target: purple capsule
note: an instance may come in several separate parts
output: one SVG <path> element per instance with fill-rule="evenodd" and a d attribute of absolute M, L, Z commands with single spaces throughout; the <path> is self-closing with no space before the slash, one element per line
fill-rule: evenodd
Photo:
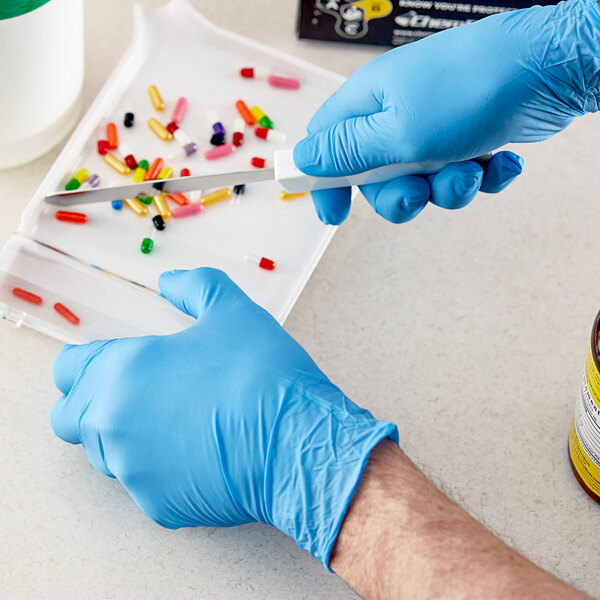
<path fill-rule="evenodd" d="M 96 174 L 92 174 L 79 188 L 79 192 L 80 191 L 96 187 L 99 185 L 100 181 L 100 177 Z"/>
<path fill-rule="evenodd" d="M 195 153 L 198 149 L 198 145 L 192 142 L 185 145 L 180 148 L 174 153 L 168 157 L 168 161 L 179 160 L 188 157 Z"/>

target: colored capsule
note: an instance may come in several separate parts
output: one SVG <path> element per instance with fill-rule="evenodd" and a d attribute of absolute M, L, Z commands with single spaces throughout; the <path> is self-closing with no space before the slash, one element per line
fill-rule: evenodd
<path fill-rule="evenodd" d="M 112 123 L 108 123 L 106 130 L 107 135 L 108 147 L 113 150 L 118 148 L 119 144 L 119 140 L 118 135 L 117 128 L 115 123 L 111 122 Z"/>
<path fill-rule="evenodd" d="M 61 303 L 56 303 L 54 306 L 55 311 L 61 315 L 64 318 L 70 322 L 74 325 L 78 325 L 80 323 L 80 319 Z"/>
<path fill-rule="evenodd" d="M 123 205 L 123 201 L 119 200 L 116 200 L 111 202 L 112 208 L 115 210 L 122 210 Z"/>
<path fill-rule="evenodd" d="M 146 205 L 147 206 L 151 204 L 152 204 L 153 198 L 152 196 L 139 196 L 137 199 L 142 203 Z"/>
<path fill-rule="evenodd" d="M 201 203 L 191 203 L 184 205 L 175 207 L 172 211 L 172 218 L 182 218 L 194 215 L 201 213 L 204 209 L 204 205 Z"/>
<path fill-rule="evenodd" d="M 148 208 L 142 203 L 137 199 L 133 198 L 124 200 L 124 203 L 134 212 L 139 216 L 145 216 L 148 212 Z"/>
<path fill-rule="evenodd" d="M 139 163 L 137 168 L 135 169 L 133 181 L 135 183 L 144 181 L 146 176 L 147 170 L 147 168 L 143 168 L 142 163 Z M 146 162 L 146 166 L 148 164 L 146 160 L 141 162 Z"/>
<path fill-rule="evenodd" d="M 259 122 L 262 117 L 266 116 L 264 112 L 257 106 L 253 106 L 250 110 L 250 111 L 254 118 L 256 122 Z"/>
<path fill-rule="evenodd" d="M 225 144 L 225 136 L 218 134 L 213 134 L 210 140 L 211 145 L 216 146 L 220 146 Z"/>
<path fill-rule="evenodd" d="M 134 122 L 135 118 L 134 113 L 128 112 L 124 114 L 124 121 L 123 123 L 125 127 L 130 128 L 134 125 Z"/>
<path fill-rule="evenodd" d="M 245 67 L 240 69 L 240 75 L 244 78 L 267 78 L 269 75 L 269 71 L 262 67 Z"/>
<path fill-rule="evenodd" d="M 179 127 L 176 123 L 172 122 L 169 122 L 166 127 L 166 128 L 170 133 L 174 134 L 174 133 Z"/>
<path fill-rule="evenodd" d="M 187 168 L 182 168 L 180 172 L 180 177 L 190 176 L 191 173 L 189 169 Z"/>
<path fill-rule="evenodd" d="M 212 160 L 230 155 L 236 151 L 236 147 L 232 144 L 222 144 L 224 145 L 217 146 L 209 150 L 205 151 L 204 156 L 206 160 Z"/>
<path fill-rule="evenodd" d="M 209 124 L 211 125 L 214 133 L 218 135 L 222 135 L 225 136 L 225 129 L 222 123 L 218 114 L 215 110 L 208 111 L 206 116 Z"/>
<path fill-rule="evenodd" d="M 258 256 L 253 254 L 247 254 L 244 256 L 244 260 L 251 262 L 266 270 L 275 270 L 275 263 L 273 260 L 263 257 Z"/>
<path fill-rule="evenodd" d="M 172 177 L 172 169 L 169 167 L 164 167 L 159 173 L 156 179 L 160 180 L 161 179 L 167 179 Z"/>
<path fill-rule="evenodd" d="M 100 178 L 97 174 L 92 174 L 92 175 L 88 177 L 88 179 L 83 182 L 79 189 L 82 191 L 93 188 L 98 186 L 100 182 Z"/>
<path fill-rule="evenodd" d="M 256 157 L 252 157 L 250 161 L 251 165 L 256 168 L 264 168 L 266 164 L 266 160 L 264 158 Z"/>
<path fill-rule="evenodd" d="M 43 301 L 41 297 L 37 295 L 27 291 L 20 288 L 13 288 L 12 292 L 14 296 L 15 296 L 32 304 L 41 305 Z"/>
<path fill-rule="evenodd" d="M 263 127 L 259 127 L 255 129 L 255 133 L 256 137 L 272 142 L 277 143 L 283 143 L 287 140 L 287 136 L 283 132 L 277 131 Z"/>
<path fill-rule="evenodd" d="M 154 243 L 153 239 L 150 237 L 145 237 L 142 242 L 140 248 L 142 253 L 147 254 L 151 253 L 153 249 Z"/>
<path fill-rule="evenodd" d="M 97 150 L 100 155 L 104 155 L 108 152 L 109 148 L 109 145 L 107 140 L 98 140 L 97 143 Z"/>
<path fill-rule="evenodd" d="M 138 164 L 130 148 L 126 143 L 122 142 L 119 146 L 117 151 L 121 158 L 123 162 L 133 170 L 136 169 Z"/>
<path fill-rule="evenodd" d="M 154 161 L 147 171 L 145 176 L 144 181 L 154 180 L 163 168 L 164 164 L 164 160 L 159 157 L 154 160 Z"/>
<path fill-rule="evenodd" d="M 181 122 L 187 110 L 188 104 L 188 100 L 184 97 L 180 97 L 176 103 L 171 117 L 171 121 L 177 125 Z"/>
<path fill-rule="evenodd" d="M 152 118 L 148 120 L 148 124 L 154 133 L 164 141 L 171 141 L 173 138 L 173 134 L 166 129 L 156 118 Z"/>
<path fill-rule="evenodd" d="M 232 140 L 234 145 L 237 147 L 241 146 L 243 144 L 244 136 L 245 124 L 243 119 L 238 118 L 234 121 L 233 130 L 233 135 Z"/>
<path fill-rule="evenodd" d="M 190 203 L 189 202 L 188 198 L 183 194 L 179 193 L 174 193 L 172 194 L 167 194 L 167 197 L 171 200 L 182 206 L 182 205 L 186 205 Z"/>
<path fill-rule="evenodd" d="M 163 195 L 159 195 L 153 197 L 154 204 L 160 215 L 165 219 L 169 219 L 172 214 L 166 201 L 165 197 Z"/>
<path fill-rule="evenodd" d="M 233 195 L 231 199 L 231 204 L 240 204 L 241 197 L 245 192 L 245 184 L 238 184 L 233 187 Z"/>
<path fill-rule="evenodd" d="M 164 110 L 165 106 L 162 98 L 155 85 L 151 85 L 148 89 L 149 96 L 153 105 L 156 110 L 160 111 Z"/>
<path fill-rule="evenodd" d="M 216 203 L 231 197 L 232 192 L 230 188 L 224 188 L 203 196 L 202 196 L 200 200 L 202 204 L 206 205 Z"/>
<path fill-rule="evenodd" d="M 273 87 L 285 89 L 295 90 L 300 87 L 300 82 L 298 79 L 292 78 L 283 77 L 275 75 L 270 75 L 267 80 L 269 84 Z"/>
<path fill-rule="evenodd" d="M 174 153 L 167 158 L 170 160 L 180 160 L 186 158 L 190 156 L 196 152 L 198 148 L 197 144 L 191 143 L 186 145 L 180 148 Z"/>
<path fill-rule="evenodd" d="M 82 169 L 65 185 L 65 190 L 75 190 L 79 188 L 81 184 L 87 180 L 89 173 L 87 169 Z"/>
<path fill-rule="evenodd" d="M 291 193 L 285 190 L 282 190 L 279 195 L 280 199 L 283 200 L 290 200 L 306 195 L 308 192 Z"/>
<path fill-rule="evenodd" d="M 274 126 L 272 121 L 265 115 L 259 120 L 259 124 L 263 127 L 269 129 L 273 129 Z"/>
<path fill-rule="evenodd" d="M 177 143 L 182 146 L 185 146 L 192 143 L 192 141 L 190 137 L 185 131 L 180 128 L 178 128 L 173 135 Z"/>
<path fill-rule="evenodd" d="M 247 125 L 251 126 L 255 124 L 256 120 L 254 116 L 244 101 L 240 99 L 240 100 L 236 101 L 235 106 Z"/>
<path fill-rule="evenodd" d="M 118 172 L 123 175 L 128 175 L 131 171 L 130 167 L 126 164 L 122 162 L 112 154 L 109 153 L 103 156 L 106 163 Z"/>
<path fill-rule="evenodd" d="M 74 223 L 82 224 L 87 222 L 87 215 L 83 213 L 64 211 L 57 211 L 55 214 L 56 219 L 62 221 Z"/>
<path fill-rule="evenodd" d="M 152 221 L 156 229 L 160 231 L 164 230 L 166 227 L 165 221 L 161 215 L 155 215 L 152 219 Z"/>

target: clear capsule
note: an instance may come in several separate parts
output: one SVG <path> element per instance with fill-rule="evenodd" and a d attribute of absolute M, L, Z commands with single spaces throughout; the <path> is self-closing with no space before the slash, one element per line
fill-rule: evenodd
<path fill-rule="evenodd" d="M 192 141 L 190 137 L 185 131 L 180 128 L 176 129 L 173 134 L 175 140 L 178 144 L 182 146 L 186 146 L 192 143 Z"/>

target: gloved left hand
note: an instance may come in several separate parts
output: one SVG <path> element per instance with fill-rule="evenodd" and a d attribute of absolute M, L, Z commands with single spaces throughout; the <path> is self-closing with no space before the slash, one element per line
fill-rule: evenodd
<path fill-rule="evenodd" d="M 176 528 L 187 526 L 229 526 L 258 521 L 276 526 L 326 565 L 344 516 L 372 448 L 389 435 L 397 442 L 396 426 L 377 420 L 367 411 L 353 404 L 319 369 L 309 356 L 264 309 L 253 303 L 221 270 L 202 269 L 164 273 L 159 283 L 163 295 L 178 308 L 198 320 L 189 329 L 173 335 L 99 341 L 80 346 L 66 346 L 56 360 L 53 377 L 63 395 L 52 411 L 52 425 L 57 435 L 67 442 L 82 444 L 92 465 L 104 474 L 117 478 L 144 512 L 163 527 Z"/>

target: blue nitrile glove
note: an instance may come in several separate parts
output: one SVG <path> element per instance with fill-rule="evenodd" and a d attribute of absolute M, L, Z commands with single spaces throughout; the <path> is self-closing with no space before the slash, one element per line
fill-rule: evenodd
<path fill-rule="evenodd" d="M 400 177 L 389 182 L 362 186 L 362 192 L 378 214 L 393 222 L 405 222 L 419 213 L 429 201 L 450 209 L 466 205 L 478 191 L 497 192 L 507 186 L 522 170 L 523 161 L 513 153 L 499 152 L 484 170 L 471 159 L 512 142 L 532 142 L 546 139 L 569 125 L 575 116 L 598 110 L 600 61 L 600 14 L 596 0 L 572 0 L 553 6 L 537 7 L 494 15 L 468 25 L 450 29 L 387 52 L 358 69 L 318 110 L 307 127 L 309 135 L 294 148 L 294 163 L 305 173 L 316 176 L 339 176 L 360 172 L 391 163 L 438 161 L 454 163 L 433 177 Z M 341 224 L 350 210 L 350 189 L 314 192 L 313 197 L 320 219 L 329 224 Z"/>
<path fill-rule="evenodd" d="M 222 271 L 202 267 L 193 271 L 173 271 L 162 275 L 159 284 L 163 295 L 180 310 L 198 319 L 194 325 L 178 334 L 93 342 L 83 346 L 66 346 L 56 360 L 53 378 L 63 395 L 52 410 L 52 426 L 57 435 L 67 442 L 82 443 L 91 464 L 102 473 L 116 477 L 148 517 L 165 527 L 230 526 L 256 521 L 274 525 L 326 565 L 339 529 L 372 448 L 386 436 L 397 442 L 396 426 L 374 419 L 369 412 L 356 406 L 323 374 L 308 355 L 267 312 L 250 300 Z"/>

